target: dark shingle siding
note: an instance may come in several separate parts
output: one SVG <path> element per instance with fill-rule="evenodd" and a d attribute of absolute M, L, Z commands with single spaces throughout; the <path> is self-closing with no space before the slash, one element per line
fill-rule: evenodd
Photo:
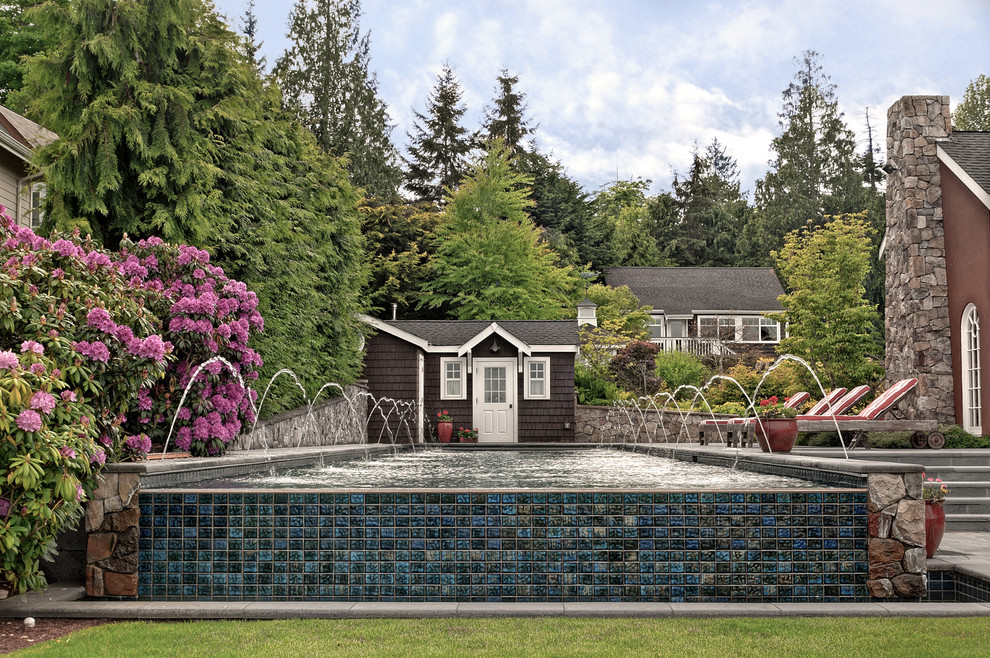
<path fill-rule="evenodd" d="M 985 193 L 990 194 L 990 132 L 954 131 L 950 140 L 939 141 L 938 145 L 982 188 Z"/>
<path fill-rule="evenodd" d="M 606 278 L 608 285 L 615 287 L 627 285 L 642 305 L 648 305 L 667 314 L 686 315 L 698 310 L 745 311 L 771 311 L 782 310 L 778 297 L 785 292 L 772 268 L 670 267 L 616 267 L 607 271 Z"/>

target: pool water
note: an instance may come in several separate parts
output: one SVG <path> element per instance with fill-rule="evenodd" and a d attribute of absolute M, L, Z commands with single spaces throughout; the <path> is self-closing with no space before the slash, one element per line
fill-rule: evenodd
<path fill-rule="evenodd" d="M 203 482 L 200 486 L 206 488 L 321 489 L 407 488 L 424 489 L 617 489 L 686 490 L 795 489 L 821 487 L 820 483 L 797 478 L 756 473 L 606 448 L 588 450 L 455 450 L 433 449 L 400 452 L 392 455 L 361 458 L 266 474 Z"/>

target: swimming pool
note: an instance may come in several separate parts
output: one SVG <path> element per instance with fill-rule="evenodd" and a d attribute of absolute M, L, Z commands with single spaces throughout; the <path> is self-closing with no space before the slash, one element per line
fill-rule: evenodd
<path fill-rule="evenodd" d="M 139 510 L 136 595 L 146 600 L 479 601 L 869 601 L 869 493 L 863 478 L 859 486 L 668 488 L 505 487 L 269 489 L 221 487 L 141 490 L 138 495 Z"/>

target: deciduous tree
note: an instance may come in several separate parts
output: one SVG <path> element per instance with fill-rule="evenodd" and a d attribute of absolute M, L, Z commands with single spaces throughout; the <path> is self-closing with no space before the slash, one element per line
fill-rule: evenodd
<path fill-rule="evenodd" d="M 784 281 L 787 293 L 780 298 L 785 311 L 774 318 L 788 323 L 788 336 L 781 341 L 777 352 L 800 356 L 812 365 L 827 388 L 849 387 L 874 380 L 880 368 L 876 359 L 881 349 L 873 330 L 876 323 L 877 309 L 865 299 L 864 279 L 869 269 L 872 230 L 866 223 L 864 214 L 827 217 L 825 225 L 817 226 L 812 223 L 788 235 L 781 250 L 772 255 Z"/>
<path fill-rule="evenodd" d="M 506 149 L 497 141 L 476 164 L 457 190 L 448 199 L 438 233 L 438 248 L 431 260 L 431 277 L 425 286 L 424 306 L 446 309 L 450 317 L 461 319 L 560 319 L 574 316 L 580 290 L 580 279 L 573 267 L 559 267 L 557 255 L 542 241 L 539 232 L 526 213 L 532 203 L 527 197 L 527 178 L 511 170 Z"/>
<path fill-rule="evenodd" d="M 986 75 L 982 74 L 970 82 L 965 91 L 962 99 L 953 114 L 953 128 L 957 130 L 974 131 L 990 131 L 990 78 Z"/>

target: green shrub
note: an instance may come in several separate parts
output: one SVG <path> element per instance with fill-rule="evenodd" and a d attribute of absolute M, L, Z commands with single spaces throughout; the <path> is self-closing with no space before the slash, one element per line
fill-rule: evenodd
<path fill-rule="evenodd" d="M 747 406 L 743 403 L 731 402 L 727 402 L 711 407 L 711 412 L 719 414 L 730 414 L 739 417 L 745 416 L 747 412 Z M 750 411 L 750 415 L 752 415 L 751 409 Z"/>
<path fill-rule="evenodd" d="M 710 372 L 698 358 L 688 353 L 676 351 L 661 351 L 656 358 L 656 374 L 663 380 L 665 390 L 672 392 L 680 386 L 694 386 L 699 388 L 705 384 L 710 376 Z M 688 399 L 695 394 L 690 390 L 682 390 L 679 395 L 679 399 Z"/>
<path fill-rule="evenodd" d="M 620 390 L 614 383 L 597 377 L 592 370 L 582 365 L 578 365 L 575 370 L 575 385 L 578 403 L 584 405 L 606 405 L 623 398 Z"/>
<path fill-rule="evenodd" d="M 990 437 L 977 437 L 967 432 L 961 427 L 957 425 L 939 427 L 939 431 L 943 433 L 946 439 L 945 448 L 950 449 L 985 448 L 990 448 Z"/>

